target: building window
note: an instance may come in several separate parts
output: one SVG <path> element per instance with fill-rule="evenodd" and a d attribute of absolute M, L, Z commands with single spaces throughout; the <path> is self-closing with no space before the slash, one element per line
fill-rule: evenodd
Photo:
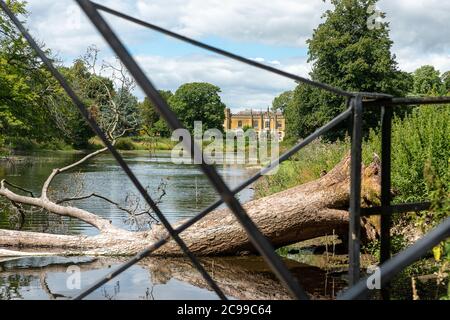
<path fill-rule="evenodd" d="M 270 128 L 270 121 L 265 121 L 265 128 Z"/>
<path fill-rule="evenodd" d="M 242 121 L 238 121 L 238 128 L 242 128 Z"/>
<path fill-rule="evenodd" d="M 277 121 L 277 128 L 281 128 L 282 126 L 281 122 L 279 121 Z"/>
<path fill-rule="evenodd" d="M 259 121 L 253 121 L 253 128 L 258 128 L 259 123 L 257 122 Z"/>

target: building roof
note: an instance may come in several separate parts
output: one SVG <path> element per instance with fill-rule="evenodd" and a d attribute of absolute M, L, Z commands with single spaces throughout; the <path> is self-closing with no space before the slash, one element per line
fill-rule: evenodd
<path fill-rule="evenodd" d="M 274 116 L 274 112 L 270 111 L 260 111 L 249 109 L 245 109 L 247 110 L 240 111 L 231 115 L 236 116 L 249 116 L 253 114 L 254 116 L 258 116 L 262 114 L 264 115 L 268 115 L 269 113 Z M 276 115 L 282 117 L 283 115 L 279 110 L 278 112 L 277 110 Z"/>

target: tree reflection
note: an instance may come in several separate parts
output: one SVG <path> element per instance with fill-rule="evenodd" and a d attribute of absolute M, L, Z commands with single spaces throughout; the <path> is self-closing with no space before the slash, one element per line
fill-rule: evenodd
<path fill-rule="evenodd" d="M 69 299 L 76 295 L 78 291 L 68 292 L 64 279 L 67 267 L 75 264 L 80 268 L 83 283 L 91 283 L 98 278 L 99 273 L 103 275 L 125 261 L 127 258 L 96 258 L 72 259 L 58 257 L 8 260 L 0 262 L 0 299 L 24 299 L 23 293 L 30 290 L 30 286 L 37 284 L 41 293 L 38 297 L 46 297 L 50 299 Z M 206 293 L 211 298 L 215 298 L 214 294 L 207 285 L 198 271 L 194 268 L 189 260 L 182 258 L 168 258 L 152 257 L 143 260 L 127 272 L 128 277 L 112 280 L 108 286 L 104 286 L 90 298 L 111 300 L 116 299 L 131 299 L 154 300 L 160 296 L 165 299 L 179 298 L 176 286 L 194 286 L 198 291 L 198 298 L 204 297 Z M 290 299 L 289 294 L 260 257 L 243 257 L 200 258 L 201 263 L 229 298 L 243 299 L 247 300 L 256 299 Z M 314 299 L 332 299 L 347 284 L 341 278 L 324 270 L 291 260 L 285 260 L 286 264 L 291 271 L 299 280 L 305 289 Z M 196 299 L 195 290 L 190 298 Z M 88 273 L 96 270 L 97 274 Z M 47 280 L 52 276 L 52 281 Z M 137 279 L 132 278 L 137 275 Z"/>

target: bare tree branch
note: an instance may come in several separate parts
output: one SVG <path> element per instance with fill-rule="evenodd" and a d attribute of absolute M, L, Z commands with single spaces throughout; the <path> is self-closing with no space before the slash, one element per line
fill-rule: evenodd
<path fill-rule="evenodd" d="M 117 207 L 118 209 L 127 213 L 131 216 L 139 216 L 145 214 L 146 214 L 153 220 L 158 223 L 160 221 L 151 214 L 152 210 L 150 209 L 142 211 L 138 213 L 136 213 L 136 207 L 133 211 L 120 205 L 119 203 L 112 200 L 104 196 L 95 193 L 91 193 L 91 194 L 78 197 L 66 198 L 57 201 L 56 203 L 59 204 L 66 202 L 78 201 L 88 199 L 93 197 L 101 199 Z M 160 200 L 162 199 L 162 195 L 159 199 Z"/>

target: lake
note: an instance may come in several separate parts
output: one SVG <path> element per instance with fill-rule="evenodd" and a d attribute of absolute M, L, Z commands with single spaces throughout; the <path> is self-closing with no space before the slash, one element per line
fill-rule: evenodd
<path fill-rule="evenodd" d="M 75 296 L 79 290 L 70 286 L 71 276 L 67 268 L 73 266 L 81 272 L 79 285 L 83 289 L 125 261 L 123 257 L 30 257 L 23 259 L 0 259 L 0 299 L 66 299 Z M 171 223 L 193 216 L 219 198 L 205 176 L 193 165 L 172 164 L 169 153 L 125 152 L 124 158 L 146 188 L 157 199 L 165 191 L 159 206 Z M 217 299 L 216 295 L 206 285 L 200 275 L 185 258 L 146 258 L 90 295 L 87 299 Z M 50 194 L 51 199 L 84 195 L 94 192 L 110 198 L 124 206 L 138 208 L 144 206 L 134 187 L 112 157 L 106 153 L 86 163 L 74 171 L 61 174 L 54 180 Z M 230 299 L 285 299 L 290 297 L 261 258 L 252 256 L 242 257 L 201 258 L 202 263 Z M 0 179 L 6 178 L 10 182 L 31 190 L 34 194 L 40 194 L 40 188 L 52 169 L 64 166 L 82 157 L 81 153 L 65 152 L 41 152 L 22 156 L 12 164 L 0 161 Z M 36 213 L 30 215 L 23 224 L 4 209 L 0 209 L 0 228 L 54 233 L 95 235 L 96 229 L 81 221 Z M 321 298 L 334 297 L 339 289 L 346 285 L 340 277 L 314 266 L 292 260 L 286 259 L 289 268 L 300 280 L 307 291 Z M 77 206 L 111 220 L 114 225 L 131 230 L 146 228 L 145 221 L 131 220 L 128 214 L 100 199 L 92 198 L 76 202 Z M 229 166 L 217 166 L 220 174 L 231 188 L 236 187 L 256 171 L 241 165 Z M 251 186 L 237 195 L 242 203 L 251 200 L 254 194 Z"/>

